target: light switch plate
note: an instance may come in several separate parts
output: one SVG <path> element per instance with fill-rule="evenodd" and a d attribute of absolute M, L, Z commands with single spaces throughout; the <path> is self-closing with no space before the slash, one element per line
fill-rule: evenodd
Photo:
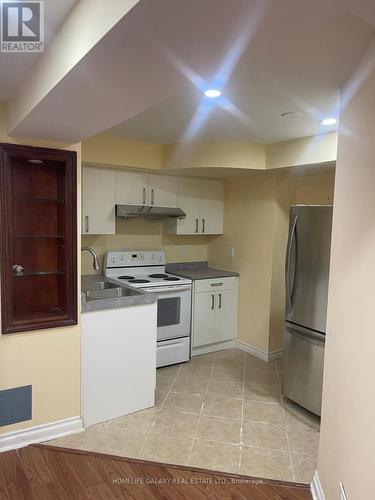
<path fill-rule="evenodd" d="M 230 248 L 229 246 L 229 252 L 228 250 L 229 257 L 234 257 L 235 255 L 235 249 L 232 245 Z"/>

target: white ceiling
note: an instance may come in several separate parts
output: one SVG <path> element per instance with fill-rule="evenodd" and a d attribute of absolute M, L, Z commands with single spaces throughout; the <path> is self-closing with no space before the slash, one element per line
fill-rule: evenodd
<path fill-rule="evenodd" d="M 165 22 L 146 14 L 149 1 L 143 0 L 143 19 L 137 19 L 146 27 L 150 37 L 165 59 L 184 73 L 189 83 L 165 100 L 107 131 L 122 137 L 161 143 L 196 140 L 201 141 L 216 141 L 225 140 L 271 142 L 310 135 L 335 129 L 335 127 L 322 127 L 318 121 L 326 116 L 338 116 L 339 88 L 349 76 L 375 32 L 375 0 L 230 0 L 218 2 L 207 1 L 193 2 L 195 8 L 189 8 L 184 0 L 174 0 L 182 3 L 179 15 L 168 17 L 168 10 L 162 11 Z M 202 67 L 200 56 L 203 46 L 210 38 L 217 39 L 218 33 L 222 33 L 221 56 Z M 201 98 L 203 86 L 221 78 L 223 82 L 223 107 Z M 303 112 L 302 119 L 283 119 L 280 114 L 286 111 Z M 195 71 L 202 79 L 198 85 L 189 82 Z M 207 23 L 207 15 L 214 4 L 213 23 Z M 233 6 L 230 22 L 228 21 L 227 1 Z M 180 32 L 186 38 L 178 44 L 173 43 Z M 158 5 L 161 9 L 169 3 L 163 0 Z M 202 38 L 201 19 L 206 21 Z M 149 77 L 151 82 L 156 75 L 152 73 Z M 223 16 L 219 23 L 221 8 Z"/>
<path fill-rule="evenodd" d="M 184 141 L 217 141 L 226 140 L 271 142 L 329 131 L 318 124 L 319 120 L 328 115 L 338 115 L 339 88 L 351 73 L 375 32 L 375 0 L 140 0 L 138 4 L 100 40 L 10 132 L 15 136 L 41 137 L 68 143 L 74 143 L 104 131 L 124 137 L 161 143 Z M 202 98 L 202 89 L 214 85 L 222 86 L 224 97 L 221 102 L 225 109 Z M 286 120 L 279 115 L 286 111 L 302 111 L 302 119 Z M 8 77 L 12 87 L 17 83 L 17 78 Z M 1 61 L 1 79 L 6 79 Z M 24 77 L 24 68 L 17 68 L 18 72 Z"/>
<path fill-rule="evenodd" d="M 29 53 L 25 54 L 19 53 L 4 53 L 0 52 L 0 101 L 7 100 L 18 84 L 26 77 L 27 73 L 35 62 L 44 53 Z M 71 9 L 78 0 L 45 0 L 44 4 L 45 18 L 45 48 L 48 48 L 48 43 L 64 20 Z"/>

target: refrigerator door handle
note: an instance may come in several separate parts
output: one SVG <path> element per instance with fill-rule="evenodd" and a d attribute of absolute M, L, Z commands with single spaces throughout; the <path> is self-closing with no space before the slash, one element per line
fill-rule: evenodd
<path fill-rule="evenodd" d="M 292 287 L 290 281 L 290 266 L 291 262 L 292 246 L 294 241 L 296 237 L 296 233 L 297 215 L 295 215 L 293 222 L 287 251 L 286 278 L 286 288 L 287 310 L 290 312 L 292 308 L 292 302 L 294 290 L 295 281 L 296 273 L 296 269 L 293 277 L 293 282 Z M 295 256 L 298 254 L 295 252 Z"/>
<path fill-rule="evenodd" d="M 286 323 L 288 333 L 293 336 L 306 340 L 316 341 L 320 342 L 325 343 L 325 334 L 306 328 L 300 325 L 293 324 L 289 323 Z"/>

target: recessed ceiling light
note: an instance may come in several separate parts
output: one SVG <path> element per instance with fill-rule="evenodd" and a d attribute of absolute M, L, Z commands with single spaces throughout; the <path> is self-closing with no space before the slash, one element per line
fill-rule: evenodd
<path fill-rule="evenodd" d="M 303 114 L 302 112 L 296 111 L 286 111 L 288 112 L 283 112 L 281 115 L 282 118 L 289 119 L 295 119 L 302 118 Z"/>
<path fill-rule="evenodd" d="M 205 96 L 211 98 L 216 98 L 220 96 L 221 95 L 221 91 L 217 89 L 207 89 L 204 93 Z"/>
<path fill-rule="evenodd" d="M 322 120 L 319 123 L 325 126 L 333 125 L 337 123 L 337 119 L 333 118 L 326 118 Z"/>
<path fill-rule="evenodd" d="M 44 163 L 43 160 L 37 159 L 29 159 L 27 160 L 29 163 L 36 164 L 40 164 Z"/>

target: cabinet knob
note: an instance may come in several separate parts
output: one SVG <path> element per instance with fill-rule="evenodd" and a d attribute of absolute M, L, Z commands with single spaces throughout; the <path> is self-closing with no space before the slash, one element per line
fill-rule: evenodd
<path fill-rule="evenodd" d="M 18 264 L 14 264 L 12 267 L 13 272 L 18 276 L 23 276 L 24 267 L 23 266 Z"/>
<path fill-rule="evenodd" d="M 219 307 L 218 305 L 219 309 L 221 309 L 222 305 L 222 295 L 223 294 L 219 293 Z"/>
<path fill-rule="evenodd" d="M 215 297 L 214 295 L 210 296 L 212 297 L 211 310 L 213 310 L 215 306 Z"/>
<path fill-rule="evenodd" d="M 85 232 L 88 233 L 89 231 L 89 216 L 86 215 L 85 218 Z"/>
<path fill-rule="evenodd" d="M 146 202 L 146 188 L 143 188 L 143 203 L 145 206 Z"/>
<path fill-rule="evenodd" d="M 205 233 L 205 219 L 202 219 L 202 233 Z"/>
<path fill-rule="evenodd" d="M 195 219 L 196 223 L 195 233 L 198 233 L 199 229 L 199 220 L 197 219 Z"/>

